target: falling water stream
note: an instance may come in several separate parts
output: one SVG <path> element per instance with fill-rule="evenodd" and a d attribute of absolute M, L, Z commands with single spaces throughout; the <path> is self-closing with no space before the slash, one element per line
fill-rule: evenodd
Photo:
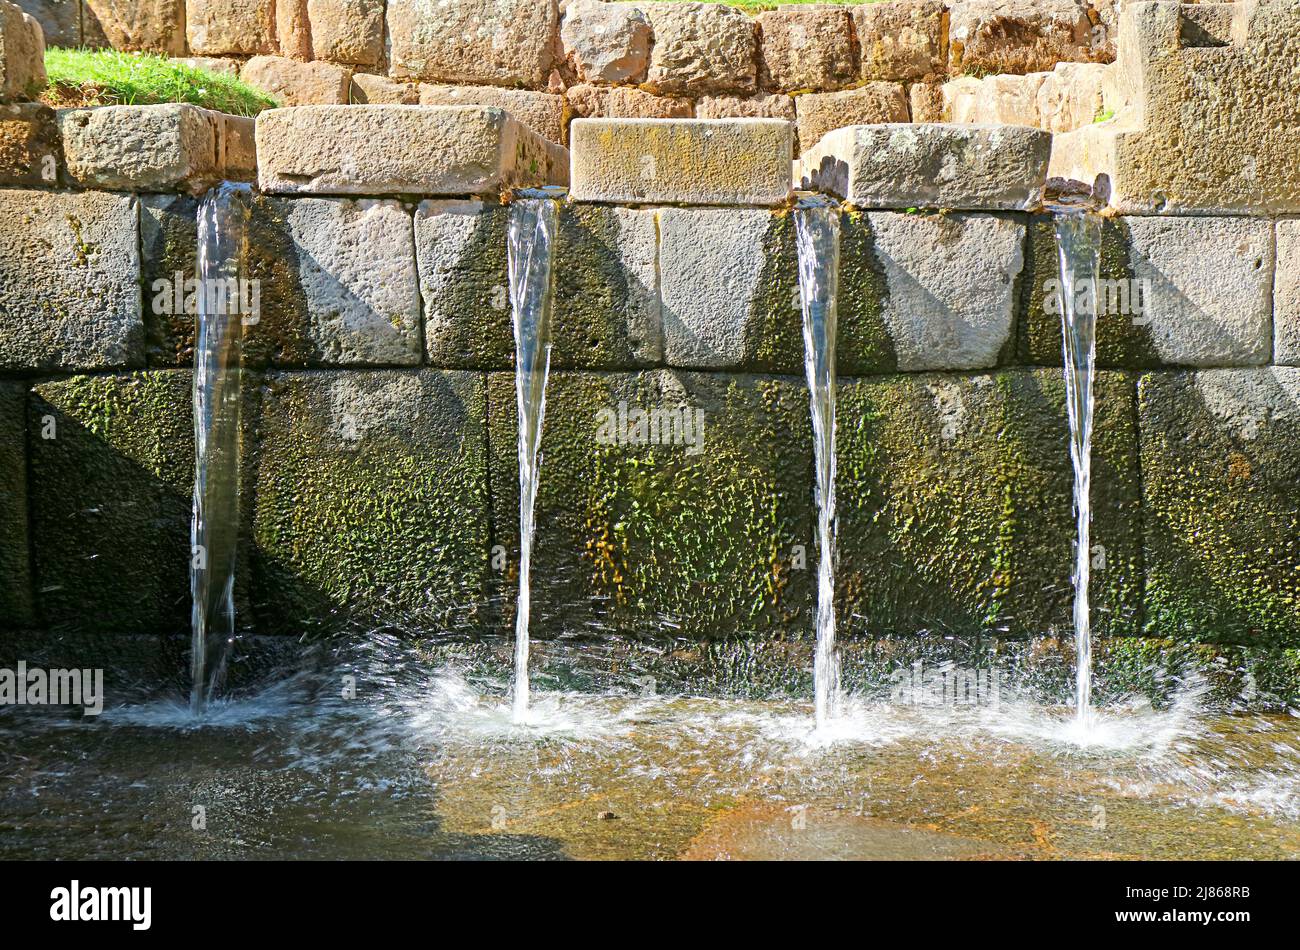
<path fill-rule="evenodd" d="M 558 203 L 552 198 L 539 195 L 518 198 L 511 203 L 508 236 L 508 272 L 516 355 L 515 363 L 518 418 L 518 453 L 520 492 L 520 552 L 512 710 L 515 723 L 525 721 L 529 706 L 529 670 L 530 569 L 534 527 L 534 510 L 539 478 L 539 448 L 545 409 L 545 396 L 550 360 L 550 319 L 552 304 L 552 251 L 557 227 Z"/>
<path fill-rule="evenodd" d="M 234 632 L 233 592 L 239 522 L 239 488 L 243 333 L 248 314 L 243 313 L 240 279 L 245 253 L 250 187 L 227 182 L 212 190 L 202 201 L 198 216 L 198 285 L 193 407 L 196 461 L 191 538 L 192 638 L 190 707 L 193 714 L 202 714 L 222 681 Z"/>
<path fill-rule="evenodd" d="M 835 434 L 837 291 L 839 263 L 839 210 L 834 204 L 814 196 L 801 201 L 795 212 L 806 377 L 809 386 L 813 429 L 819 553 L 814 670 L 815 720 L 819 728 L 839 714 L 841 703 L 839 658 L 835 643 L 834 589 L 836 508 L 835 493 L 836 469 Z"/>
<path fill-rule="evenodd" d="M 1076 681 L 1075 696 L 1076 724 L 1086 729 L 1092 721 L 1091 697 L 1092 661 L 1089 596 L 1091 544 L 1090 539 L 1091 504 L 1090 495 L 1092 433 L 1094 409 L 1096 290 L 1100 265 L 1101 219 L 1095 214 L 1079 208 L 1064 208 L 1053 211 L 1061 274 L 1061 305 L 1065 377 L 1070 435 L 1070 450 L 1074 473 L 1074 502 L 1077 534 L 1075 552 L 1073 617 L 1076 646 Z"/>

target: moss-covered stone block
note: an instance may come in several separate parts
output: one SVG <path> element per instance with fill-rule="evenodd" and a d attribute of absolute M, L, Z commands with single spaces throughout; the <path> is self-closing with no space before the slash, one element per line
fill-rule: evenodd
<path fill-rule="evenodd" d="M 894 372 L 898 367 L 897 354 L 884 316 L 884 304 L 889 292 L 885 268 L 879 257 L 869 216 L 864 212 L 844 212 L 840 218 L 840 259 L 837 312 L 837 372 L 846 376 Z"/>
<path fill-rule="evenodd" d="M 141 272 L 143 292 L 146 357 L 149 367 L 185 367 L 193 365 L 196 315 L 176 306 L 175 288 L 179 277 L 180 285 L 196 276 L 198 199 L 187 195 L 150 195 L 142 197 L 140 214 Z"/>
<path fill-rule="evenodd" d="M 1007 635 L 1039 634 L 1070 627 L 1075 529 L 1064 386 L 1060 371 L 1044 370 L 969 376 L 929 375 L 841 381 L 838 406 L 839 542 L 837 609 L 845 630 L 874 636 L 922 632 Z M 1104 373 L 1098 376 L 1093 471 L 1093 626 L 1102 634 L 1134 633 L 1139 623 L 1142 569 L 1133 381 L 1122 374 Z"/>
<path fill-rule="evenodd" d="M 253 525 L 254 545 L 252 588 L 259 627 L 266 632 L 299 632 L 315 626 L 386 623 L 442 632 L 476 624 L 489 560 L 486 407 L 483 376 L 477 373 L 422 370 L 283 373 L 268 377 L 262 395 Z"/>
<path fill-rule="evenodd" d="M 796 380 L 744 375 L 716 375 L 658 370 L 635 374 L 555 372 L 549 377 L 532 569 L 532 631 L 539 636 L 667 633 L 689 639 L 811 628 L 809 609 L 816 547 L 813 535 L 811 435 L 807 389 Z M 519 501 L 515 381 L 511 373 L 488 374 L 494 539 L 505 550 L 506 567 L 493 575 L 505 630 L 512 621 L 517 589 Z M 703 442 L 690 442 L 672 420 L 696 427 L 703 418 Z"/>
<path fill-rule="evenodd" d="M 26 426 L 27 385 L 15 382 L 0 382 L 0 628 L 16 628 L 34 623 L 34 614 L 28 512 L 27 475 L 27 437 Z"/>
<path fill-rule="evenodd" d="M 560 209 L 553 264 L 552 366 L 556 368 L 623 369 L 654 365 L 662 359 L 663 346 L 656 263 L 658 237 L 654 211 L 623 208 L 567 205 Z M 505 369 L 513 366 L 514 350 L 507 253 L 510 207 L 476 200 L 433 200 L 423 202 L 416 211 L 416 243 L 425 319 L 425 348 L 430 365 L 451 368 Z"/>
<path fill-rule="evenodd" d="M 1139 388 L 1147 575 L 1146 604 L 1147 627 L 1152 634 L 1223 643 L 1292 646 L 1300 644 L 1300 411 L 1300 368 L 1271 367 L 1258 369 L 1149 373 L 1141 378 Z"/>
<path fill-rule="evenodd" d="M 190 608 L 189 578 L 191 501 L 194 470 L 190 372 L 180 370 L 161 370 L 118 375 L 76 377 L 36 384 L 29 405 L 32 522 L 40 612 L 49 624 L 142 633 L 174 632 L 188 628 Z"/>

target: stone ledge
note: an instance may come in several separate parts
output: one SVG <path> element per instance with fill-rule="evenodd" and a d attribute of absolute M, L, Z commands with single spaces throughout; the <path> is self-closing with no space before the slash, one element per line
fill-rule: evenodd
<path fill-rule="evenodd" d="M 1041 204 L 1052 138 L 1048 133 L 1026 127 L 956 126 L 937 124 L 884 124 L 851 126 L 831 132 L 798 160 L 794 175 L 804 188 L 829 192 L 860 208 L 901 209 L 915 207 L 960 210 L 1027 210 Z"/>
<path fill-rule="evenodd" d="M 567 184 L 568 150 L 541 137 L 500 109 L 444 106 L 354 105 L 346 106 L 308 106 L 266 111 L 257 118 L 256 132 L 260 190 L 269 194 L 401 195 L 448 196 L 493 195 L 509 188 Z"/>
<path fill-rule="evenodd" d="M 694 120 L 686 119 L 581 119 L 571 123 L 570 136 L 572 147 L 571 197 L 574 201 L 637 204 L 655 203 L 701 205 L 777 206 L 790 196 L 790 165 L 793 154 L 793 129 L 791 123 L 776 119 Z"/>

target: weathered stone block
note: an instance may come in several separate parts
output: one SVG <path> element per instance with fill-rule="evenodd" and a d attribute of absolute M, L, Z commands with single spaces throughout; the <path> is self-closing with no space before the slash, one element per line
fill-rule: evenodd
<path fill-rule="evenodd" d="M 194 469 L 190 373 L 181 369 L 122 375 L 79 377 L 37 384 L 30 404 L 31 456 L 32 520 L 37 582 L 43 619 L 57 626 L 142 633 L 174 633 L 188 628 L 190 609 L 189 585 L 191 497 Z"/>
<path fill-rule="evenodd" d="M 932 123 L 944 121 L 944 106 L 943 87 L 937 83 L 914 83 L 908 89 L 910 113 L 912 121 L 918 123 Z"/>
<path fill-rule="evenodd" d="M 267 94 L 284 106 L 323 105 L 346 104 L 349 100 L 352 73 L 349 68 L 326 62 L 301 62 L 281 56 L 255 56 L 242 66 L 240 77 L 243 82 Z"/>
<path fill-rule="evenodd" d="M 311 37 L 314 56 L 332 62 L 372 68 L 382 63 L 385 55 L 384 34 L 385 0 L 306 0 L 311 29 Z"/>
<path fill-rule="evenodd" d="M 246 330 L 245 358 L 254 363 L 270 361 L 278 365 L 414 365 L 420 362 L 420 308 L 410 212 L 396 200 L 259 199 L 251 217 L 247 272 L 260 283 L 260 322 Z"/>
<path fill-rule="evenodd" d="M 672 367 L 694 369 L 742 369 L 747 371 L 797 373 L 804 363 L 793 220 L 787 215 L 776 215 L 764 209 L 664 209 L 659 212 L 660 250 L 659 263 L 665 362 Z"/>
<path fill-rule="evenodd" d="M 255 182 L 257 177 L 256 142 L 255 133 L 256 123 L 254 118 L 223 114 L 219 116 L 220 122 L 220 135 L 221 167 L 224 180 L 240 182 Z"/>
<path fill-rule="evenodd" d="M 1046 180 L 1051 135 L 1038 130 L 1021 127 L 977 127 L 930 124 L 859 126 L 834 131 L 801 156 L 795 173 L 803 185 L 836 194 L 855 206 L 867 208 L 944 208 L 960 210 L 1019 210 L 1039 205 Z"/>
<path fill-rule="evenodd" d="M 794 628 L 810 624 L 810 569 L 797 569 L 800 553 L 813 550 L 811 496 L 812 462 L 807 390 L 801 381 L 748 376 L 699 374 L 658 370 L 635 374 L 551 373 L 542 443 L 543 473 L 536 503 L 537 530 L 533 548 L 531 631 L 543 637 L 582 629 L 662 634 L 665 623 L 679 636 L 694 639 Z M 488 374 L 494 540 L 507 548 L 508 567 L 496 580 L 506 626 L 511 622 L 517 586 L 518 496 L 515 383 L 512 372 Z M 702 439 L 686 440 L 683 418 Z"/>
<path fill-rule="evenodd" d="M 1054 133 L 1071 131 L 1094 123 L 1105 111 L 1105 99 L 1103 88 L 1107 66 L 1100 64 L 1060 63 L 1045 79 L 1038 91 L 1038 110 L 1041 127 Z"/>
<path fill-rule="evenodd" d="M 1055 137 L 1051 175 L 1094 184 L 1115 210 L 1130 213 L 1270 214 L 1300 211 L 1300 173 L 1293 158 L 1300 148 L 1300 119 L 1293 105 L 1300 94 L 1300 73 L 1291 67 L 1300 61 L 1300 11 L 1286 0 L 1264 0 L 1251 4 L 1185 6 L 1174 3 L 1128 3 L 1120 19 L 1118 54 L 1108 95 L 1128 102 L 1112 120 Z"/>
<path fill-rule="evenodd" d="M 31 570 L 27 481 L 27 384 L 15 382 L 0 382 L 0 628 L 14 629 L 35 624 L 35 606 Z"/>
<path fill-rule="evenodd" d="M 583 83 L 608 84 L 634 84 L 645 80 L 653 34 L 649 21 L 643 12 L 628 4 L 599 2 L 595 0 L 574 0 L 565 7 L 560 34 L 568 65 Z"/>
<path fill-rule="evenodd" d="M 14 0 L 17 6 L 36 20 L 42 29 L 44 41 L 47 46 L 76 47 L 82 45 L 81 22 L 81 0 Z"/>
<path fill-rule="evenodd" d="M 759 37 L 758 81 L 761 87 L 772 91 L 787 92 L 802 90 L 826 91 L 843 87 L 855 79 L 855 66 L 848 12 L 839 7 L 791 6 L 761 13 L 756 18 Z"/>
<path fill-rule="evenodd" d="M 1196 640 L 1294 646 L 1300 642 L 1300 407 L 1300 369 L 1285 366 L 1251 369 L 1147 374 L 1139 387 L 1146 568 L 1146 616 L 1148 632 Z"/>
<path fill-rule="evenodd" d="M 490 558 L 486 464 L 486 402 L 481 374 L 424 370 L 281 374 L 268 378 L 262 404 L 253 529 L 252 587 L 259 629 L 300 633 L 306 624 L 399 623 L 408 629 L 463 630 L 477 622 Z"/>
<path fill-rule="evenodd" d="M 186 50 L 184 0 L 81 0 L 81 26 L 84 45 L 132 51 L 145 51 L 168 55 L 183 55 Z"/>
<path fill-rule="evenodd" d="M 571 123 L 572 165 L 571 195 L 574 200 L 626 203 L 652 203 L 776 205 L 784 202 L 790 193 L 790 163 L 792 159 L 792 130 L 789 123 L 771 119 L 731 120 L 578 119 Z"/>
<path fill-rule="evenodd" d="M 953 75 L 975 72 L 990 73 L 1025 73 L 1049 70 L 1060 61 L 1088 61 L 1101 54 L 1093 45 L 1093 30 L 1086 5 L 1078 0 L 956 0 L 951 7 L 949 35 L 950 68 Z"/>
<path fill-rule="evenodd" d="M 219 75 L 228 76 L 238 78 L 242 63 L 239 59 L 231 57 L 196 57 L 173 58 L 175 63 Z"/>
<path fill-rule="evenodd" d="M 350 102 L 360 104 L 414 105 L 419 103 L 419 88 L 417 83 L 400 83 L 383 76 L 359 73 L 354 73 L 352 77 Z"/>
<path fill-rule="evenodd" d="M 418 87 L 419 104 L 429 106 L 470 106 L 501 108 L 531 130 L 551 142 L 560 143 L 565 142 L 565 96 L 549 93 L 484 86 L 440 86 L 421 83 Z"/>
<path fill-rule="evenodd" d="M 35 98 L 47 82 L 44 64 L 44 39 L 38 20 L 6 0 L 0 3 L 0 101 L 25 100 Z"/>
<path fill-rule="evenodd" d="M 496 194 L 505 189 L 567 183 L 568 157 L 565 148 L 545 140 L 503 111 L 491 108 L 357 105 L 344 107 L 314 106 L 272 110 L 259 114 L 256 130 L 260 188 L 266 193 L 463 195 Z"/>
<path fill-rule="evenodd" d="M 1126 217 L 1104 220 L 1101 274 L 1094 292 L 1097 314 L 1097 357 L 1099 365 L 1141 368 L 1166 365 L 1207 366 L 1257 365 L 1268 362 L 1272 343 L 1270 308 L 1274 256 L 1269 222 L 1238 218 L 1160 218 Z M 1036 219 L 1032 227 L 1023 292 L 1022 351 L 1028 362 L 1058 364 L 1062 362 L 1061 321 L 1057 301 L 1060 273 L 1054 232 L 1049 219 Z"/>
<path fill-rule="evenodd" d="M 313 60 L 312 31 L 307 0 L 276 0 L 275 8 L 277 43 L 278 52 L 282 56 L 301 61 Z"/>
<path fill-rule="evenodd" d="M 1025 225 L 1013 217 L 986 215 L 928 215 L 873 212 L 867 216 L 874 236 L 874 250 L 884 276 L 888 295 L 880 311 L 890 336 L 897 368 L 906 371 L 947 369 L 966 370 L 994 367 L 1013 350 L 1013 326 L 1017 284 L 1024 262 Z"/>
<path fill-rule="evenodd" d="M 196 315 L 176 306 L 176 288 L 179 280 L 183 295 L 185 282 L 196 276 L 198 199 L 191 195 L 144 195 L 140 201 L 141 278 L 147 362 L 150 367 L 181 367 L 193 365 Z"/>
<path fill-rule="evenodd" d="M 552 367 L 616 369 L 655 364 L 661 360 L 663 349 L 656 276 L 656 224 L 653 211 L 570 206 L 562 210 L 555 249 Z M 438 367 L 505 369 L 513 365 L 514 347 L 506 258 L 507 208 L 477 201 L 426 201 L 417 209 L 415 235 L 425 319 L 425 343 L 429 362 Z"/>
<path fill-rule="evenodd" d="M 953 120 L 983 125 L 1021 125 L 1036 128 L 1043 124 L 1039 104 L 1041 90 L 1050 74 L 1039 72 L 1023 75 L 998 75 L 988 77 L 969 87 L 958 85 L 959 90 L 969 88 L 969 101 L 953 105 L 951 115 Z"/>
<path fill-rule="evenodd" d="M 839 522 L 836 608 L 844 631 L 856 634 L 1037 634 L 1070 630 L 1074 527 L 1064 383 L 1059 369 L 971 376 L 925 375 L 842 381 L 838 393 Z M 1142 552 L 1133 381 L 1123 374 L 1103 373 L 1097 377 L 1093 464 L 1093 627 L 1103 635 L 1133 634 L 1139 629 L 1142 591 Z"/>
<path fill-rule="evenodd" d="M 900 83 L 872 82 L 860 88 L 838 92 L 800 95 L 794 99 L 798 120 L 798 139 L 801 153 L 813 148 L 832 130 L 849 126 L 883 123 L 906 123 L 910 121 L 907 95 Z"/>
<path fill-rule="evenodd" d="M 134 197 L 100 192 L 74 193 L 6 190 L 0 196 L 0 314 L 0 369 L 25 371 L 129 368 L 143 365 L 143 327 L 140 302 L 137 208 Z"/>
<path fill-rule="evenodd" d="M 692 118 L 695 114 L 694 101 L 687 98 L 655 95 L 636 88 L 624 87 L 607 88 L 589 85 L 577 85 L 567 89 L 565 95 L 571 118 Z"/>
<path fill-rule="evenodd" d="M 702 119 L 767 118 L 780 119 L 791 122 L 796 120 L 794 100 L 791 96 L 778 94 L 743 97 L 729 96 L 703 97 L 696 104 L 696 116 Z"/>
<path fill-rule="evenodd" d="M 889 0 L 852 7 L 851 13 L 860 51 L 860 78 L 864 80 L 892 80 L 913 81 L 934 79 L 946 72 L 948 36 L 946 20 L 947 10 L 942 0 Z"/>
<path fill-rule="evenodd" d="M 1273 301 L 1274 329 L 1274 362 L 1287 365 L 1300 366 L 1300 220 L 1282 220 L 1276 224 L 1276 274 Z"/>
<path fill-rule="evenodd" d="M 691 2 L 654 2 L 643 5 L 655 33 L 646 85 L 652 92 L 691 95 L 718 93 L 749 93 L 756 89 L 756 41 L 753 21 L 745 13 L 722 4 Z"/>
<path fill-rule="evenodd" d="M 0 184 L 17 185 L 53 186 L 57 184 L 62 160 L 62 147 L 54 110 L 39 103 L 17 103 L 0 106 Z"/>
<path fill-rule="evenodd" d="M 468 0 L 452 4 L 428 0 L 388 0 L 386 12 L 389 43 L 390 75 L 399 79 L 418 79 L 450 83 L 483 84 L 544 88 L 558 44 L 558 11 L 554 0 Z"/>
<path fill-rule="evenodd" d="M 88 188 L 148 191 L 189 191 L 197 195 L 223 179 L 224 174 L 219 146 L 222 125 L 219 114 L 187 104 L 166 104 L 143 106 L 119 106 L 61 111 L 58 122 L 63 139 L 67 177 L 73 184 Z"/>
<path fill-rule="evenodd" d="M 191 53 L 198 55 L 246 55 L 273 54 L 277 52 L 276 33 L 275 0 L 186 0 L 186 33 Z"/>

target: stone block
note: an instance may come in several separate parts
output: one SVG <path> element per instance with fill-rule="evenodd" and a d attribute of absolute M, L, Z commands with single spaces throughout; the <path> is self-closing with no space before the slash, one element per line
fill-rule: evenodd
<path fill-rule="evenodd" d="M 305 62 L 313 59 L 312 27 L 308 9 L 308 0 L 276 0 L 275 6 L 277 45 L 279 55 L 292 59 Z"/>
<path fill-rule="evenodd" d="M 22 382 L 0 382 L 0 629 L 14 629 L 35 624 L 35 603 L 32 578 L 27 482 L 28 477 L 27 412 L 28 386 Z"/>
<path fill-rule="evenodd" d="M 326 105 L 346 104 L 349 100 L 352 74 L 350 68 L 326 62 L 301 62 L 281 56 L 255 56 L 245 63 L 240 72 L 240 79 L 246 84 L 267 94 L 283 106 Z"/>
<path fill-rule="evenodd" d="M 955 0 L 950 7 L 949 50 L 950 69 L 953 75 L 977 72 L 988 74 L 1011 73 L 1019 74 L 1050 70 L 1061 61 L 1089 61 L 1101 55 L 1101 50 L 1095 48 L 1093 28 L 1087 5 L 1079 0 Z"/>
<path fill-rule="evenodd" d="M 908 123 L 910 119 L 907 94 L 899 83 L 872 82 L 860 88 L 838 92 L 805 94 L 795 97 L 798 126 L 798 140 L 801 153 L 813 148 L 831 131 L 848 126 L 884 123 Z"/>
<path fill-rule="evenodd" d="M 188 191 L 198 195 L 223 179 L 224 175 L 219 147 L 222 128 L 220 114 L 185 103 L 141 106 L 118 106 L 60 111 L 59 116 L 67 175 L 72 184 L 86 188 L 144 191 Z"/>
<path fill-rule="evenodd" d="M 1020 127 L 957 126 L 934 124 L 852 126 L 832 132 L 800 157 L 795 176 L 804 186 L 832 193 L 859 207 L 904 209 L 913 207 L 964 210 L 1019 210 L 1038 206 L 1045 186 L 1051 136 L 1039 130 Z"/>
<path fill-rule="evenodd" d="M 854 81 L 856 74 L 849 15 L 844 8 L 832 6 L 788 6 L 761 13 L 756 17 L 759 39 L 758 82 L 763 89 L 776 92 L 811 91 L 827 91 L 844 87 Z"/>
<path fill-rule="evenodd" d="M 397 82 L 383 76 L 360 73 L 354 73 L 352 77 L 350 100 L 354 104 L 413 105 L 419 104 L 419 84 Z"/>
<path fill-rule="evenodd" d="M 1276 272 L 1273 299 L 1274 333 L 1274 362 L 1285 365 L 1300 366 L 1300 221 L 1290 219 L 1276 222 Z"/>
<path fill-rule="evenodd" d="M 17 190 L 0 190 L 0 295 L 0 369 L 12 371 L 64 371 L 142 367 L 144 329 L 141 316 L 137 202 L 132 196 L 98 192 L 70 193 Z"/>
<path fill-rule="evenodd" d="M 1090 125 L 1104 115 L 1106 107 L 1103 89 L 1107 66 L 1100 64 L 1060 63 L 1045 79 L 1038 91 L 1038 110 L 1041 127 L 1054 133 L 1067 132 Z"/>
<path fill-rule="evenodd" d="M 721 205 L 777 205 L 785 202 L 790 192 L 790 163 L 792 159 L 792 129 L 788 122 L 764 119 L 730 120 L 579 119 L 571 122 L 572 166 L 571 196 L 574 200 L 619 203 L 667 203 Z"/>
<path fill-rule="evenodd" d="M 186 49 L 185 20 L 185 0 L 81 0 L 82 43 L 87 46 L 156 53 L 171 56 L 185 55 Z"/>
<path fill-rule="evenodd" d="M 0 3 L 0 102 L 35 99 L 46 84 L 44 60 L 45 45 L 41 28 L 36 19 L 6 0 Z"/>
<path fill-rule="evenodd" d="M 186 33 L 191 53 L 202 56 L 273 54 L 277 52 L 276 31 L 275 0 L 186 0 Z"/>
<path fill-rule="evenodd" d="M 648 90 L 656 93 L 690 95 L 754 92 L 756 88 L 757 47 L 754 23 L 743 11 L 721 4 L 693 2 L 652 2 L 640 6 L 649 16 L 654 32 L 654 40 L 646 84 Z"/>
<path fill-rule="evenodd" d="M 253 520 L 252 590 L 260 630 L 296 633 L 317 626 L 400 624 L 404 629 L 444 632 L 476 630 L 491 553 L 488 520 L 486 403 L 482 374 L 413 369 L 364 372 L 290 373 L 268 377 L 263 398 Z"/>
<path fill-rule="evenodd" d="M 385 13 L 385 0 L 307 0 L 307 8 L 311 29 L 311 40 L 314 57 L 332 62 L 362 67 L 376 67 L 384 61 L 385 53 L 384 29 Z"/>
<path fill-rule="evenodd" d="M 948 48 L 947 7 L 941 0 L 888 0 L 850 8 L 860 53 L 859 77 L 864 80 L 924 81 L 938 78 L 946 73 Z"/>
<path fill-rule="evenodd" d="M 419 104 L 429 106 L 474 106 L 500 108 L 541 137 L 555 143 L 565 142 L 565 96 L 547 93 L 487 86 L 445 86 L 420 83 L 418 87 Z"/>
<path fill-rule="evenodd" d="M 196 277 L 198 198 L 187 195 L 163 194 L 142 196 L 140 200 L 141 279 L 147 364 L 151 367 L 187 367 L 193 365 L 196 315 L 176 306 L 176 289 L 178 280 L 184 294 L 184 282 Z"/>
<path fill-rule="evenodd" d="M 641 118 L 662 119 L 691 118 L 695 116 L 694 101 L 688 98 L 655 95 L 636 88 L 626 87 L 602 87 L 590 85 L 577 85 L 567 88 L 565 95 L 569 116 L 573 118 Z"/>
<path fill-rule="evenodd" d="M 451 195 L 495 194 L 510 188 L 567 183 L 567 150 L 542 138 L 498 108 L 353 105 L 344 107 L 316 106 L 271 110 L 258 115 L 256 133 L 260 186 L 263 192 L 288 194 Z"/>
<path fill-rule="evenodd" d="M 696 116 L 701 119 L 772 118 L 792 122 L 796 121 L 795 101 L 791 96 L 779 94 L 742 97 L 734 96 L 713 96 L 701 98 L 696 104 Z"/>
<path fill-rule="evenodd" d="M 558 35 L 559 14 L 554 0 L 465 0 L 452 4 L 430 0 L 388 0 L 386 11 L 391 77 L 399 79 L 414 79 L 445 83 L 482 84 L 543 88 L 554 62 Z"/>
<path fill-rule="evenodd" d="M 565 6 L 560 33 L 567 64 L 582 83 L 605 84 L 635 84 L 645 80 L 653 36 L 649 20 L 642 11 L 627 3 L 607 3 L 596 0 L 575 0 Z"/>
<path fill-rule="evenodd" d="M 81 19 L 81 0 L 14 0 L 17 6 L 36 20 L 42 29 L 44 41 L 47 46 L 70 47 L 82 46 Z"/>
<path fill-rule="evenodd" d="M 17 103 L 0 106 L 0 184 L 50 187 L 57 184 L 62 163 L 62 145 L 54 110 L 40 103 Z"/>

